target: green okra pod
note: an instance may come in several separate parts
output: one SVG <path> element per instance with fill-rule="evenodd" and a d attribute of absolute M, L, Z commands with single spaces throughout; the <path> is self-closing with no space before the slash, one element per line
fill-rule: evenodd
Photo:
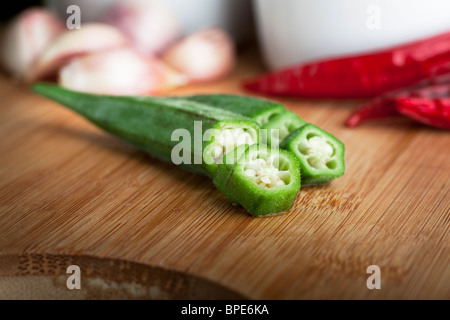
<path fill-rule="evenodd" d="M 278 214 L 289 211 L 292 207 L 294 203 L 301 186 L 300 169 L 298 161 L 292 153 L 285 150 L 271 148 L 266 145 L 255 145 L 248 147 L 240 147 L 225 156 L 224 163 L 219 165 L 213 181 L 217 188 L 233 202 L 242 206 L 253 216 L 266 216 Z M 233 165 L 233 161 L 237 162 Z"/>
<path fill-rule="evenodd" d="M 186 154 L 189 161 L 179 162 L 185 169 L 212 177 L 215 185 L 221 191 L 232 201 L 244 207 L 252 216 L 266 216 L 286 212 L 291 208 L 301 187 L 300 174 L 300 165 L 297 158 L 291 152 L 258 144 L 259 140 L 259 125 L 255 120 L 229 110 L 211 106 L 205 103 L 182 99 L 147 97 L 128 97 L 97 95 L 72 91 L 52 84 L 35 84 L 32 90 L 62 104 L 78 113 L 104 130 L 126 141 L 159 159 L 177 164 L 174 160 L 174 151 L 182 154 L 182 160 Z M 185 134 L 191 137 L 187 148 L 177 149 L 180 145 L 180 138 Z M 200 143 L 194 138 L 200 134 Z"/>
<path fill-rule="evenodd" d="M 194 101 L 169 99 L 157 97 L 131 97 L 96 95 L 72 91 L 53 84 L 37 84 L 32 87 L 35 92 L 58 102 L 83 116 L 104 130 L 128 142 L 138 148 L 159 159 L 179 165 L 190 171 L 212 177 L 217 169 L 217 164 L 221 162 L 223 155 L 238 146 L 246 144 L 250 145 L 258 142 L 259 125 L 254 121 L 232 112 L 211 107 Z M 174 156 L 178 157 L 179 163 L 175 163 Z"/>
<path fill-rule="evenodd" d="M 206 94 L 204 95 L 195 95 L 179 97 L 181 99 L 185 99 L 208 105 L 212 107 L 229 111 L 240 114 L 257 122 L 262 126 L 264 125 L 277 116 L 285 112 L 286 108 L 281 104 L 268 100 L 246 96 L 222 94 Z"/>
<path fill-rule="evenodd" d="M 299 160 L 302 176 L 302 184 L 307 185 L 324 184 L 345 174 L 345 147 L 343 143 L 331 134 L 311 124 L 307 124 L 291 133 L 281 144 L 281 148 L 291 151 Z"/>
<path fill-rule="evenodd" d="M 296 129 L 307 123 L 295 113 L 286 109 L 282 104 L 268 100 L 253 97 L 245 96 L 221 94 L 206 94 L 204 95 L 197 95 L 177 97 L 180 99 L 186 99 L 197 102 L 206 104 L 213 107 L 234 112 L 255 120 L 266 130 L 261 142 L 278 147 L 283 139 Z"/>

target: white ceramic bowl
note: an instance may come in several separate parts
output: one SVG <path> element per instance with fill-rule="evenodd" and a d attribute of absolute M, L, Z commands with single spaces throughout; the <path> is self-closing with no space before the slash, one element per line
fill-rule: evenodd
<path fill-rule="evenodd" d="M 253 0 L 260 42 L 267 66 L 271 69 L 276 69 L 313 60 L 363 52 L 387 47 L 415 40 L 450 30 L 450 0 Z"/>

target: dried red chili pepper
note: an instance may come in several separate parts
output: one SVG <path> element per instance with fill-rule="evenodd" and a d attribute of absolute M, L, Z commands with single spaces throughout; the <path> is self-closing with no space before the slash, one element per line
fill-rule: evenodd
<path fill-rule="evenodd" d="M 312 98 L 371 98 L 382 94 L 386 92 L 410 86 L 424 79 L 437 75 L 450 72 L 450 31 L 443 34 L 422 40 L 372 53 L 316 62 L 292 67 L 264 75 L 255 79 L 244 82 L 244 87 L 250 90 L 271 95 L 292 96 Z"/>
<path fill-rule="evenodd" d="M 365 121 L 372 119 L 384 118 L 400 114 L 399 113 L 399 109 L 403 109 L 398 106 L 402 104 L 402 99 L 405 99 L 414 97 L 431 100 L 433 99 L 450 97 L 450 73 L 443 75 L 427 79 L 409 88 L 397 90 L 381 95 L 370 102 L 357 109 L 346 121 L 346 125 L 351 128 L 355 127 Z M 413 107 L 409 106 L 410 110 Z"/>
<path fill-rule="evenodd" d="M 365 121 L 370 120 L 376 119 L 387 118 L 393 116 L 398 115 L 396 108 L 396 104 L 395 97 L 381 96 L 383 97 L 378 97 L 359 108 L 354 112 L 351 115 L 346 121 L 346 127 L 353 128 Z"/>
<path fill-rule="evenodd" d="M 450 129 L 450 95 L 446 98 L 439 98 L 435 99 L 423 98 L 401 98 L 397 99 L 396 107 L 398 112 L 415 120 L 424 124 L 444 129 Z"/>

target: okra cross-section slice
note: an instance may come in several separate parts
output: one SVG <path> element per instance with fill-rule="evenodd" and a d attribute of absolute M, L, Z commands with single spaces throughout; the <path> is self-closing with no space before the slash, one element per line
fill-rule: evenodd
<path fill-rule="evenodd" d="M 203 160 L 209 173 L 214 176 L 219 164 L 223 163 L 225 155 L 240 146 L 247 146 L 252 145 L 258 142 L 259 136 L 258 127 L 256 123 L 251 122 L 244 120 L 231 120 L 225 121 L 223 120 L 218 122 L 211 129 L 204 133 Z"/>
<path fill-rule="evenodd" d="M 281 147 L 295 154 L 299 160 L 302 176 L 302 184 L 307 185 L 324 184 L 345 174 L 345 147 L 343 143 L 331 134 L 311 124 L 307 124 L 292 133 L 282 142 Z"/>
<path fill-rule="evenodd" d="M 258 142 L 259 132 L 259 125 L 254 121 L 232 112 L 225 110 L 219 110 L 200 103 L 184 100 L 176 100 L 160 97 L 135 97 L 96 95 L 69 90 L 53 84 L 35 84 L 32 89 L 40 94 L 58 102 L 83 116 L 104 130 L 161 160 L 175 164 L 190 171 L 212 177 L 224 154 L 242 144 L 253 144 Z"/>
<path fill-rule="evenodd" d="M 285 111 L 274 118 L 262 127 L 261 142 L 269 145 L 273 147 L 278 148 L 283 140 L 291 133 L 300 127 L 307 123 L 302 119 L 295 113 L 291 111 Z"/>
<path fill-rule="evenodd" d="M 267 100 L 253 97 L 237 95 L 221 94 L 207 94 L 205 95 L 196 95 L 180 97 L 178 99 L 185 99 L 206 104 L 212 107 L 229 111 L 240 114 L 257 122 L 262 126 L 280 114 L 285 112 L 286 108 L 281 104 Z"/>
<path fill-rule="evenodd" d="M 285 150 L 271 148 L 265 145 L 251 145 L 244 152 L 237 150 L 238 156 L 225 155 L 227 159 L 234 158 L 239 159 L 235 165 L 225 164 L 220 164 L 214 179 L 214 183 L 218 189 L 232 201 L 244 207 L 251 215 L 256 217 L 273 215 L 283 213 L 288 211 L 292 208 L 301 186 L 299 162 L 293 154 Z"/>

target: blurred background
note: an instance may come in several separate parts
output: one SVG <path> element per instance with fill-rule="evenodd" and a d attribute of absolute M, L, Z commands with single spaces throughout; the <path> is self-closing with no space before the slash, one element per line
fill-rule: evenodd
<path fill-rule="evenodd" d="M 223 79 L 234 70 L 239 49 L 249 41 L 254 41 L 255 35 L 251 0 L 198 0 L 194 1 L 178 0 L 100 0 L 96 1 L 82 0 L 43 0 L 15 4 L 2 12 L 2 43 L 0 55 L 0 64 L 4 71 L 20 82 L 32 83 L 39 80 L 53 80 L 70 89 L 109 94 L 161 94 L 182 85 Z M 80 12 L 75 12 L 71 5 L 77 5 Z"/>
<path fill-rule="evenodd" d="M 42 1 L 38 0 L 30 0 L 28 1 L 17 1 L 11 2 L 6 6 L 0 10 L 0 20 L 4 23 L 23 10 L 31 6 L 40 5 L 42 4 Z"/>
<path fill-rule="evenodd" d="M 163 0 L 44 0 L 39 1 L 16 2 L 1 11 L 2 24 L 7 31 L 2 46 L 2 67 L 17 78 L 31 82 L 51 76 L 58 77 L 63 85 L 72 89 L 100 91 L 104 93 L 117 92 L 117 84 L 104 83 L 97 89 L 92 84 L 109 81 L 115 76 L 129 79 L 129 83 L 120 83 L 122 87 L 133 86 L 145 76 L 151 93 L 157 93 L 186 83 L 212 81 L 224 78 L 233 71 L 239 51 L 245 45 L 258 45 L 265 67 L 270 71 L 306 62 L 380 49 L 450 31 L 450 0 L 344 0 L 336 1 L 316 0 Z M 54 44 L 54 40 L 62 33 L 71 14 L 66 9 L 75 3 L 81 10 L 81 23 L 85 26 L 95 23 L 107 24 L 123 34 L 127 39 L 120 40 L 113 30 L 89 28 L 72 39 L 65 38 L 63 45 Z M 103 73 L 94 73 L 87 67 L 95 61 L 105 68 Z M 118 52 L 111 49 L 124 48 L 123 41 L 131 41 L 133 52 Z M 105 56 L 79 57 L 80 52 L 93 54 L 110 50 L 110 55 Z M 82 59 L 56 64 L 65 54 Z M 122 61 L 121 65 L 135 66 L 125 76 L 117 61 Z M 25 8 L 39 6 L 42 11 L 23 14 Z M 134 55 L 137 53 L 153 57 L 150 62 Z M 122 93 L 140 94 L 143 92 L 126 90 Z M 59 21 L 49 17 L 49 13 L 57 15 Z M 84 68 L 74 68 L 74 61 Z M 138 73 L 138 69 L 149 71 L 144 74 Z M 43 50 L 52 45 L 52 50 Z M 14 16 L 16 24 L 10 22 Z M 147 79 L 150 72 L 153 76 Z"/>
<path fill-rule="evenodd" d="M 197 31 L 203 28 L 213 26 L 224 29 L 239 40 L 243 40 L 249 35 L 249 31 L 252 26 L 251 0 L 164 0 L 163 2 L 174 14 L 179 19 L 185 34 Z M 73 4 L 79 5 L 83 13 L 82 22 L 92 22 L 100 19 L 112 4 L 124 1 L 122 0 L 98 0 L 94 1 L 88 0 L 44 0 L 45 5 L 52 9 L 62 17 L 66 16 L 66 9 L 68 5 Z"/>

